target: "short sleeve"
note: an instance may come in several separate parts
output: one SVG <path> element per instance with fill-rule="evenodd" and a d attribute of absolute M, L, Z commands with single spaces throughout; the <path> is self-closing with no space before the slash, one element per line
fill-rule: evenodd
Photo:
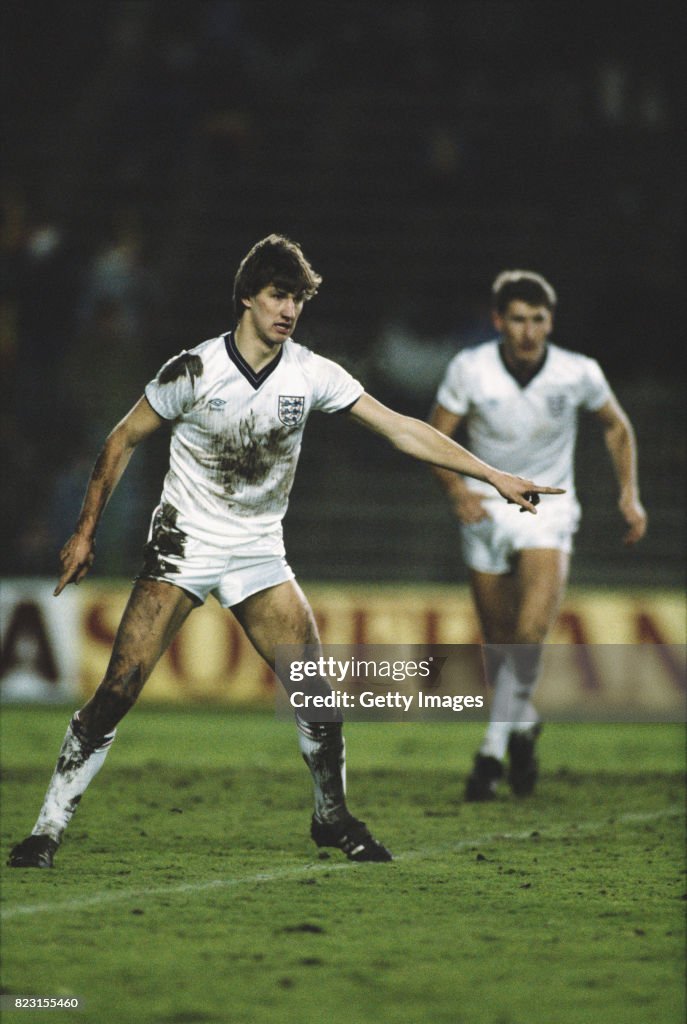
<path fill-rule="evenodd" d="M 154 379 L 145 386 L 145 395 L 153 409 L 164 419 L 175 420 L 188 411 L 192 407 L 194 400 L 194 387 L 196 379 L 202 374 L 203 366 L 201 357 L 195 353 L 184 350 L 164 364 Z"/>
<path fill-rule="evenodd" d="M 358 400 L 364 391 L 363 385 L 338 364 L 324 357 L 312 353 L 314 377 L 313 388 L 314 395 L 312 408 L 323 412 L 330 413 L 346 410 Z"/>
<path fill-rule="evenodd" d="M 437 391 L 436 402 L 453 415 L 462 416 L 466 415 L 469 409 L 469 391 L 467 379 L 467 368 L 464 359 L 459 352 L 451 361 L 448 366 L 444 377 Z"/>
<path fill-rule="evenodd" d="M 602 369 L 596 360 L 586 357 L 583 385 L 583 392 L 580 405 L 586 410 L 592 412 L 599 410 L 608 400 L 611 395 L 611 389 Z"/>

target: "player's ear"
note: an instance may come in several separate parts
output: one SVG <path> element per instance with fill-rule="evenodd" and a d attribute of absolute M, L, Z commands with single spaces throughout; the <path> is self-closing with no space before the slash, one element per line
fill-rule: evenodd
<path fill-rule="evenodd" d="M 502 315 L 496 310 L 492 310 L 491 316 L 493 325 L 498 332 L 501 333 L 503 329 L 504 319 Z"/>
<path fill-rule="evenodd" d="M 241 302 L 246 309 L 251 308 L 252 304 L 252 300 L 251 299 L 246 297 L 242 297 Z"/>

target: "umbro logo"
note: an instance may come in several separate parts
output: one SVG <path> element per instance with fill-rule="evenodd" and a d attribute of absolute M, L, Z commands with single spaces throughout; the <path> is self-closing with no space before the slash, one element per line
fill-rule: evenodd
<path fill-rule="evenodd" d="M 208 404 L 210 408 L 216 410 L 221 408 L 226 405 L 226 400 L 215 398 L 210 400 Z"/>

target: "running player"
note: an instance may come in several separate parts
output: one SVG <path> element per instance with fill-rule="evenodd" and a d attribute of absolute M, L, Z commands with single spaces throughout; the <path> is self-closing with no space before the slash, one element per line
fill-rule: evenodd
<path fill-rule="evenodd" d="M 153 668 L 190 612 L 211 594 L 233 612 L 259 654 L 274 668 L 277 644 L 319 644 L 313 613 L 285 558 L 282 525 L 308 415 L 312 411 L 345 412 L 407 454 L 450 470 L 473 475 L 525 510 L 534 512 L 538 494 L 559 492 L 492 468 L 423 422 L 397 414 L 364 393 L 363 386 L 339 366 L 290 340 L 305 302 L 315 295 L 321 281 L 296 243 L 274 234 L 256 244 L 241 262 L 234 281 L 235 330 L 182 352 L 164 365 L 135 406 L 109 435 L 91 474 L 76 530 L 61 551 L 61 575 L 54 594 L 84 578 L 94 559 L 95 532 L 102 513 L 136 446 L 167 422 L 171 424 L 170 460 L 160 504 L 153 514 L 143 565 L 124 612 L 104 679 L 89 701 L 72 717 L 33 833 L 11 851 L 9 864 L 16 867 L 52 867 L 55 849 L 87 786 L 102 765 L 119 722 L 135 702 Z M 311 722 L 297 717 L 300 748 L 314 781 L 315 805 L 310 834 L 317 845 L 337 847 L 355 861 L 389 861 L 392 856 L 347 809 L 344 788 L 344 744 L 341 722 Z"/>
<path fill-rule="evenodd" d="M 508 758 L 507 779 L 514 794 L 529 795 L 535 787 L 538 769 L 535 745 L 541 726 L 531 699 L 539 672 L 542 644 L 555 621 L 564 594 L 574 534 L 581 516 L 572 475 L 579 409 L 592 412 L 600 424 L 619 488 L 619 508 L 626 525 L 625 544 L 633 545 L 645 534 L 647 519 L 639 498 L 634 431 L 595 360 L 549 343 L 557 297 L 551 285 L 537 273 L 515 270 L 501 272 L 492 285 L 493 321 L 500 338 L 459 352 L 450 363 L 438 391 L 430 422 L 450 438 L 465 420 L 469 447 L 482 459 L 507 467 L 513 473 L 541 476 L 567 493 L 554 501 L 543 498 L 536 521 L 495 500 L 482 481 L 435 469 L 461 525 L 463 556 L 470 573 L 471 590 L 482 630 L 487 673 L 493 688 L 490 722 L 466 784 L 465 798 L 470 801 L 494 799 Z"/>

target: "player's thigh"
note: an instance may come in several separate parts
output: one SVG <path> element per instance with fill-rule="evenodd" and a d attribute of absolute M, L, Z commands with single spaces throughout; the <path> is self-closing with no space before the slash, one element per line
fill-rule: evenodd
<path fill-rule="evenodd" d="M 105 677 L 92 697 L 79 713 L 82 724 L 92 734 L 101 735 L 111 731 L 134 704 L 153 668 L 196 603 L 193 597 L 178 587 L 156 580 L 138 580 L 134 586 L 119 625 Z"/>
<path fill-rule="evenodd" d="M 513 643 L 541 643 L 555 623 L 565 591 L 568 576 L 570 557 L 567 552 L 555 548 L 545 549 L 523 549 L 518 555 L 516 574 L 518 590 L 518 613 Z"/>
<path fill-rule="evenodd" d="M 128 678 L 130 686 L 134 686 L 137 680 L 142 685 L 184 621 L 197 602 L 183 589 L 161 581 L 144 579 L 136 582 L 129 598 L 116 635 L 105 679 L 110 684 L 121 683 Z"/>
<path fill-rule="evenodd" d="M 252 595 L 231 609 L 253 645 L 261 656 L 273 667 L 275 660 L 276 647 L 281 644 L 319 644 L 319 635 L 312 610 L 304 594 L 295 580 L 289 580 Z"/>
<path fill-rule="evenodd" d="M 471 589 L 484 640 L 489 643 L 511 643 L 518 616 L 517 597 L 517 584 L 513 573 L 502 574 L 488 573 L 471 570 L 470 575 Z"/>

